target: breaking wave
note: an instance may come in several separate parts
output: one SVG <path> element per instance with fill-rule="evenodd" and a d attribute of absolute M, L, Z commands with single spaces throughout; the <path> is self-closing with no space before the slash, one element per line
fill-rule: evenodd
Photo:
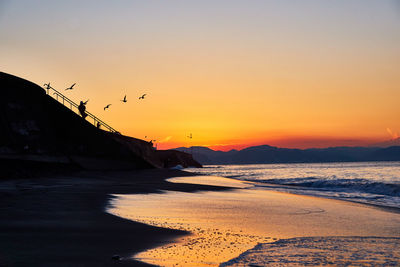
<path fill-rule="evenodd" d="M 365 162 L 363 163 L 338 163 L 306 164 L 266 164 L 244 165 L 228 165 L 208 166 L 204 169 L 189 169 L 187 170 L 201 174 L 219 176 L 253 182 L 255 186 L 284 192 L 340 199 L 395 208 L 400 208 L 400 162 Z"/>

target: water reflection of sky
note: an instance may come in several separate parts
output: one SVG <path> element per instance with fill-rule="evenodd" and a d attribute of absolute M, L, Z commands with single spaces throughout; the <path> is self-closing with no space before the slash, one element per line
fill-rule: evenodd
<path fill-rule="evenodd" d="M 293 195 L 262 190 L 244 189 L 231 190 L 233 191 L 219 192 L 185 193 L 179 192 L 166 192 L 162 194 L 130 195 L 117 195 L 108 208 L 108 212 L 126 218 L 156 226 L 190 231 L 192 234 L 179 239 L 175 243 L 169 244 L 137 254 L 135 258 L 150 263 L 161 265 L 217 265 L 235 257 L 259 243 L 272 242 L 277 239 L 304 236 L 347 236 L 352 235 L 366 236 L 370 235 L 379 236 L 399 236 L 400 220 L 399 215 L 345 202 Z M 218 179 L 217 177 L 208 179 Z"/>

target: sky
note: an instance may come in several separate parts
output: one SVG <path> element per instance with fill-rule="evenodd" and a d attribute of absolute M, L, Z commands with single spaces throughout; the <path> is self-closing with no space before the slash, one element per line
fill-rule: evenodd
<path fill-rule="evenodd" d="M 365 145 L 398 137 L 400 130 L 400 0 L 338 0 L 334 1 L 304 0 L 259 1 L 255 0 L 212 0 L 192 1 L 176 0 L 108 1 L 0 0 L 0 70 L 29 80 L 41 85 L 48 82 L 61 91 L 76 82 L 74 90 L 63 92 L 75 102 L 89 99 L 87 109 L 124 134 L 142 139 L 155 139 L 159 148 L 200 145 L 222 150 L 264 144 L 296 148 Z M 119 102 L 126 93 L 128 103 Z M 148 94 L 143 101 L 137 98 L 144 93 Z M 106 104 L 113 104 L 107 111 L 102 110 Z"/>

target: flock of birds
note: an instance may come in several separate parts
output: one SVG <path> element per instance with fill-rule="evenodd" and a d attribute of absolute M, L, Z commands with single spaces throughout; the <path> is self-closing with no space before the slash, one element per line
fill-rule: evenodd
<path fill-rule="evenodd" d="M 127 101 L 127 97 L 126 94 L 122 100 L 119 100 L 124 103 L 127 103 L 128 99 Z M 109 108 L 112 104 L 107 104 L 103 109 L 104 111 Z M 138 98 L 140 99 L 138 100 L 145 99 L 146 94 L 144 94 Z"/>
<path fill-rule="evenodd" d="M 76 83 L 73 83 L 71 86 L 65 89 L 66 91 L 69 90 L 73 90 Z M 122 100 L 119 100 L 124 103 L 128 103 L 127 96 L 126 94 Z M 47 88 L 45 89 L 50 89 L 52 88 L 49 81 L 49 83 L 46 84 L 45 82 L 44 86 Z M 137 99 L 141 100 L 144 100 L 147 94 L 143 94 Z M 107 108 L 108 110 L 112 104 L 108 104 L 103 108 L 104 112 Z M 82 103 L 85 105 L 87 104 L 89 100 L 85 101 Z"/>
<path fill-rule="evenodd" d="M 52 89 L 52 88 L 49 81 L 46 85 L 46 82 L 44 85 L 47 90 Z M 70 87 L 66 88 L 65 91 L 72 90 L 73 90 L 76 83 L 73 83 Z M 120 100 L 121 102 L 126 103 L 128 102 L 127 97 L 127 95 L 125 95 L 123 99 Z M 144 100 L 147 94 L 143 94 L 137 99 L 141 100 Z M 105 111 L 110 108 L 111 104 L 112 103 L 108 104 L 102 109 Z M 89 101 L 89 99 L 83 102 L 82 102 L 85 106 Z M 190 135 L 186 137 L 192 140 L 192 133 L 190 133 Z M 154 142 L 157 140 L 152 140 L 149 142 Z M 144 137 L 147 138 L 147 136 Z"/>

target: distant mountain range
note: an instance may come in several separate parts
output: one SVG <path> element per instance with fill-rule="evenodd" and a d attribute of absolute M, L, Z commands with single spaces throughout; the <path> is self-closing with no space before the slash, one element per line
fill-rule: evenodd
<path fill-rule="evenodd" d="M 215 151 L 209 148 L 196 146 L 188 148 L 182 147 L 174 149 L 192 154 L 194 159 L 201 163 L 206 165 L 215 164 L 246 164 L 279 163 L 308 163 L 331 162 L 348 162 L 371 161 L 400 161 L 400 146 L 380 147 L 339 147 L 312 149 L 296 149 L 280 148 L 267 145 L 249 147 L 241 150 L 233 150 L 225 152 L 221 151 Z"/>
<path fill-rule="evenodd" d="M 400 137 L 395 139 L 394 139 L 378 143 L 376 143 L 370 146 L 373 147 L 385 147 L 396 146 L 400 146 Z"/>

